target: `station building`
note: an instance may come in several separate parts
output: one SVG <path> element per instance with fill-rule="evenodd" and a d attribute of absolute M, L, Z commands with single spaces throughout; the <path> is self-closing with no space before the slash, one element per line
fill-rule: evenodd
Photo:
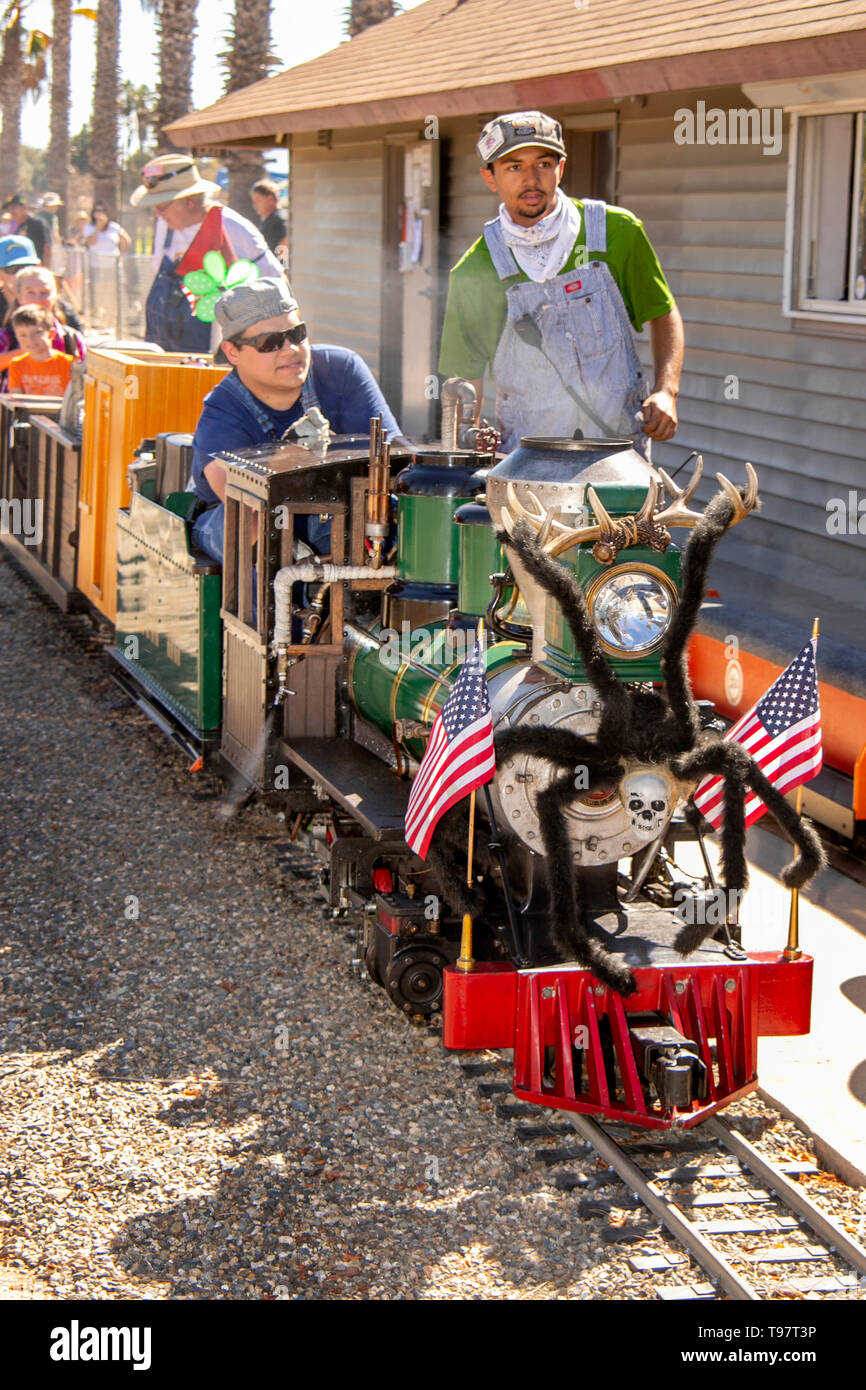
<path fill-rule="evenodd" d="M 290 276 L 315 337 L 359 350 L 377 375 L 406 432 L 420 438 L 439 434 L 435 374 L 449 270 L 496 212 L 496 201 L 480 181 L 475 143 L 482 125 L 500 111 L 541 108 L 560 119 L 567 134 L 566 192 L 622 204 L 642 219 L 684 316 L 687 348 L 676 440 L 654 450 L 654 460 L 671 471 L 692 448 L 703 453 L 708 471 L 698 500 L 709 497 L 717 468 L 740 481 L 746 459 L 757 467 L 765 511 L 730 536 L 722 563 L 744 604 L 759 605 L 775 594 L 774 614 L 810 628 L 813 611 L 822 616 L 826 657 L 837 644 L 835 680 L 862 683 L 852 651 L 866 651 L 866 617 L 854 631 L 866 577 L 866 4 L 815 6 L 778 0 L 707 7 L 703 0 L 684 0 L 677 6 L 572 0 L 428 0 L 310 62 L 255 84 L 173 124 L 171 139 L 202 152 L 222 146 L 286 147 L 290 167 Z M 646 331 L 638 344 L 647 371 L 652 368 Z"/>

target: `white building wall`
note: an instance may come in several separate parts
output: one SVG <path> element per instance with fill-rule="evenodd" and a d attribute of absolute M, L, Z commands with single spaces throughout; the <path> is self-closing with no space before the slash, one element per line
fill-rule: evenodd
<path fill-rule="evenodd" d="M 784 317 L 782 307 L 789 124 L 780 155 L 764 155 L 759 145 L 679 145 L 674 141 L 675 111 L 704 100 L 708 107 L 748 107 L 738 87 L 650 98 L 644 107 L 624 101 L 619 122 L 617 200 L 643 220 L 685 320 L 686 352 L 676 442 L 654 449 L 654 458 L 670 471 L 692 448 L 702 452 L 708 477 L 698 496 L 707 499 L 718 468 L 740 483 L 747 459 L 758 469 L 764 512 L 741 527 L 725 545 L 725 555 L 792 584 L 819 583 L 828 570 L 850 582 L 852 593 L 866 582 L 866 543 L 863 536 L 829 536 L 826 529 L 828 497 L 843 497 L 866 482 L 866 326 L 809 323 Z M 643 334 L 642 358 L 651 371 L 648 336 Z M 808 560 L 818 567 L 808 580 Z"/>
<path fill-rule="evenodd" d="M 379 373 L 382 302 L 384 176 L 383 141 L 366 140 L 355 143 L 339 140 L 331 150 L 321 147 L 310 137 L 297 137 L 292 146 L 290 182 L 289 276 L 315 341 L 330 342 L 358 351 L 375 374 Z"/>

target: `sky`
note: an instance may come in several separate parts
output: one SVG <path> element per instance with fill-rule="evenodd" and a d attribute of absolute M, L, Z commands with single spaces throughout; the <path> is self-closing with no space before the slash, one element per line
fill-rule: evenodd
<path fill-rule="evenodd" d="M 274 0 L 272 12 L 272 50 L 284 67 L 295 66 L 337 46 L 343 39 L 345 0 Z M 199 0 L 193 84 L 194 105 L 197 109 L 213 102 L 221 96 L 223 79 L 217 56 L 226 47 L 224 37 L 229 33 L 234 0 Z M 139 0 L 122 0 L 121 51 L 121 76 L 141 85 L 157 86 L 155 17 L 144 13 Z M 91 108 L 95 54 L 95 24 L 82 16 L 73 19 L 72 60 L 72 134 L 88 121 Z M 26 96 L 22 110 L 22 143 L 42 149 L 47 144 L 49 127 L 48 83 L 44 95 L 36 102 Z M 25 18 L 26 27 L 52 32 L 52 0 L 29 0 Z M 413 9 L 423 0 L 403 0 L 403 9 Z"/>

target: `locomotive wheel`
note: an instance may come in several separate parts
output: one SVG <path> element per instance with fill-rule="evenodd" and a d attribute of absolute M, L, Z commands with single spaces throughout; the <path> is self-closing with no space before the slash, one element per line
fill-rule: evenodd
<path fill-rule="evenodd" d="M 366 949 L 364 959 L 366 969 L 371 979 L 379 986 L 384 986 L 385 982 L 382 977 L 377 959 L 376 944 L 375 936 L 374 938 Z"/>
<path fill-rule="evenodd" d="M 389 965 L 386 980 L 386 987 L 392 1000 L 397 1007 L 408 1013 L 428 1015 L 440 1009 L 443 989 L 443 970 L 448 960 L 437 951 L 420 946 L 405 948 L 397 953 Z"/>

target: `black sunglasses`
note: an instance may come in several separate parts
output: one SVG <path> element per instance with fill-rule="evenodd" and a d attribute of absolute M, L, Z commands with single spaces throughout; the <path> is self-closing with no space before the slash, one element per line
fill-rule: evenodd
<path fill-rule="evenodd" d="M 140 176 L 145 187 L 149 191 L 154 191 L 164 182 L 180 174 L 185 173 L 194 168 L 194 164 L 191 162 L 175 168 L 166 169 L 158 166 L 149 173 L 144 170 Z"/>
<path fill-rule="evenodd" d="M 308 337 L 308 331 L 306 323 L 302 322 L 289 328 L 275 332 L 259 334 L 252 337 L 237 337 L 231 339 L 232 343 L 239 348 L 246 346 L 251 347 L 260 354 L 271 354 L 280 350 L 288 340 L 295 346 L 299 345 Z"/>

